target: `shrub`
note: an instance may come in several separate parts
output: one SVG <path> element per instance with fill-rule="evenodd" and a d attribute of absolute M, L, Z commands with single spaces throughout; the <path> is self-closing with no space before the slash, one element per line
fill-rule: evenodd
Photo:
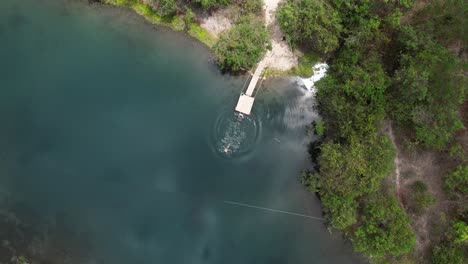
<path fill-rule="evenodd" d="M 191 29 L 191 24 L 193 23 L 195 16 L 195 15 L 191 9 L 187 7 L 185 7 L 185 14 L 183 19 L 184 23 L 184 30 L 188 31 L 189 30 Z"/>
<path fill-rule="evenodd" d="M 248 16 L 240 21 L 240 22 L 231 29 L 222 35 L 214 47 L 214 50 L 218 63 L 223 70 L 228 70 L 236 72 L 241 71 L 246 71 L 250 69 L 262 58 L 266 51 L 269 40 L 269 36 L 263 23 L 250 16 Z"/>
<path fill-rule="evenodd" d="M 468 165 L 459 165 L 456 170 L 450 173 L 445 179 L 445 189 L 448 195 L 452 197 L 456 197 L 463 196 L 468 194 Z"/>
<path fill-rule="evenodd" d="M 253 14 L 257 15 L 261 14 L 261 13 L 263 9 L 263 4 L 264 6 L 263 0 L 234 0 L 235 2 L 239 7 L 241 11 L 241 14 L 245 15 L 249 14 Z"/>
<path fill-rule="evenodd" d="M 402 31 L 401 44 L 407 53 L 402 56 L 400 62 L 400 68 L 395 73 L 392 86 L 389 107 L 390 113 L 397 122 L 410 128 L 415 132 L 415 140 L 428 147 L 439 150 L 443 149 L 452 138 L 455 132 L 464 127 L 458 116 L 457 112 L 465 97 L 465 92 L 463 84 L 463 79 L 459 73 L 460 62 L 448 50 L 430 40 L 423 34 L 416 34 L 412 28 L 406 28 Z"/>
<path fill-rule="evenodd" d="M 376 257 L 380 257 L 388 255 L 397 256 L 411 252 L 415 245 L 416 240 L 414 232 L 410 225 L 410 221 L 394 197 L 390 197 L 379 194 L 375 194 L 370 197 L 369 202 L 364 209 L 364 214 L 362 218 L 362 224 L 355 233 L 355 247 L 357 251 L 361 251 Z"/>
<path fill-rule="evenodd" d="M 229 0 L 195 0 L 195 2 L 200 4 L 203 7 L 201 8 L 208 9 L 213 8 L 221 6 L 225 6 L 229 4 L 230 4 L 231 1 Z"/>
<path fill-rule="evenodd" d="M 411 186 L 412 190 L 412 191 L 409 198 L 409 209 L 416 214 L 419 215 L 423 214 L 427 209 L 435 203 L 435 200 L 433 196 L 429 193 L 428 193 L 426 184 L 425 184 L 421 181 L 417 181 Z"/>
<path fill-rule="evenodd" d="M 462 221 L 455 221 L 451 227 L 451 236 L 452 236 L 455 243 L 463 243 L 467 241 L 468 239 L 468 226 L 466 222 Z"/>
<path fill-rule="evenodd" d="M 325 124 L 323 120 L 318 120 L 316 121 L 315 122 L 314 127 L 315 133 L 319 136 L 323 136 L 325 132 Z"/>
<path fill-rule="evenodd" d="M 176 0 L 160 0 L 160 12 L 162 16 L 173 16 L 176 12 L 177 8 L 176 4 Z"/>
<path fill-rule="evenodd" d="M 289 0 L 286 4 L 281 7 L 277 12 L 278 21 L 282 30 L 286 33 L 286 37 L 289 42 L 294 45 L 304 44 L 310 46 L 316 51 L 323 54 L 328 53 L 336 49 L 339 43 L 339 35 L 342 29 L 341 21 L 337 13 L 324 1 L 311 0 L 295 1 Z"/>
<path fill-rule="evenodd" d="M 435 246 L 432 252 L 432 263 L 435 264 L 462 264 L 463 262 L 464 255 L 463 250 L 460 246 L 454 243 L 450 242 L 446 242 L 440 245 L 436 246 Z"/>

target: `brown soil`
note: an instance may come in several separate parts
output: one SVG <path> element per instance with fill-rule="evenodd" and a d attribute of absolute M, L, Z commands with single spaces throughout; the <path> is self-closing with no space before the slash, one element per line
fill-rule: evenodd
<path fill-rule="evenodd" d="M 417 236 L 417 241 L 415 254 L 419 263 L 430 263 L 429 258 L 432 245 L 440 241 L 442 235 L 449 225 L 448 220 L 457 208 L 457 202 L 448 199 L 443 189 L 444 183 L 444 178 L 458 163 L 449 157 L 449 153 L 442 151 L 439 152 L 421 149 L 411 150 L 407 142 L 405 133 L 394 126 L 390 122 L 386 122 L 383 127 L 383 131 L 391 140 L 396 147 L 397 153 L 395 160 L 395 171 L 392 176 L 393 181 L 395 184 L 395 191 L 397 196 L 413 222 L 412 224 Z M 418 180 L 423 182 L 428 186 L 428 191 L 436 200 L 436 204 L 427 209 L 425 213 L 418 215 L 411 212 L 408 207 L 412 184 Z M 465 151 L 468 150 L 468 129 L 466 128 L 457 133 L 455 137 L 455 141 L 460 144 Z M 468 127 L 468 100 L 462 107 L 460 111 L 460 115 L 465 126 Z"/>
<path fill-rule="evenodd" d="M 406 12 L 405 16 L 402 17 L 401 22 L 401 23 L 405 24 L 412 20 L 416 15 L 428 5 L 431 1 L 429 0 L 417 0 L 414 5 L 409 12 Z"/>
<path fill-rule="evenodd" d="M 275 13 L 279 5 L 283 0 L 264 0 L 264 13 L 263 11 L 265 25 L 268 29 L 270 34 L 272 50 L 265 55 L 263 59 L 266 63 L 266 67 L 283 72 L 287 72 L 293 68 L 298 66 L 298 58 L 287 43 L 283 38 L 284 34 L 281 30 L 275 15 Z M 234 26 L 236 18 L 238 17 L 237 11 L 233 8 L 226 8 L 217 10 L 207 14 L 207 12 L 198 14 L 200 18 L 201 22 L 200 26 L 206 30 L 216 38 Z"/>

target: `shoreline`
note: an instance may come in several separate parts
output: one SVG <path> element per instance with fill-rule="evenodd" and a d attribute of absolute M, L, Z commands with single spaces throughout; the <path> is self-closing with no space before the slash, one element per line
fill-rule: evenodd
<path fill-rule="evenodd" d="M 211 50 L 216 42 L 216 38 L 206 30 L 196 23 L 191 22 L 189 30 L 185 30 L 184 26 L 185 27 L 183 19 L 180 16 L 176 15 L 172 17 L 163 17 L 154 11 L 149 5 L 142 3 L 137 0 L 102 0 L 100 3 L 104 5 L 108 5 L 117 7 L 122 8 L 126 8 L 132 11 L 141 16 L 148 22 L 154 25 L 166 27 L 171 29 L 177 32 L 185 32 L 189 36 L 197 40 L 207 46 Z"/>
<path fill-rule="evenodd" d="M 286 51 L 290 47 L 286 47 L 284 43 L 280 43 L 279 27 L 271 23 L 276 22 L 272 13 L 272 7 L 268 7 L 265 3 L 264 10 L 264 17 L 269 21 L 268 28 L 274 28 L 275 34 L 271 36 L 276 48 L 280 50 L 274 56 L 264 57 L 263 60 L 268 60 L 268 66 L 263 73 L 263 78 L 280 77 L 289 77 L 310 78 L 313 74 L 313 67 L 316 63 L 320 63 L 320 59 L 313 55 L 303 53 L 297 50 L 295 51 L 290 50 Z M 149 23 L 153 25 L 165 27 L 177 32 L 183 32 L 190 37 L 195 39 L 205 45 L 211 52 L 219 37 L 214 34 L 196 22 L 191 22 L 188 30 L 185 29 L 185 24 L 181 15 L 175 15 L 172 17 L 164 17 L 159 14 L 149 5 L 138 0 L 102 0 L 95 3 L 131 10 L 131 11 L 144 18 Z M 274 10 L 280 1 L 274 0 Z M 278 65 L 275 64 L 279 61 L 283 61 Z M 309 59 L 313 56 L 313 60 Z"/>

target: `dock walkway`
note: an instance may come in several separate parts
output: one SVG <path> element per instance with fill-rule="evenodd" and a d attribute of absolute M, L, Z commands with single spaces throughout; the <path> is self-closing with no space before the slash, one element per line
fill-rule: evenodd
<path fill-rule="evenodd" d="M 253 96 L 255 89 L 263 71 L 266 65 L 266 60 L 262 60 L 258 65 L 251 79 L 247 89 L 245 93 L 241 93 L 237 104 L 235 110 L 236 111 L 243 114 L 250 115 L 255 100 L 255 96 Z"/>

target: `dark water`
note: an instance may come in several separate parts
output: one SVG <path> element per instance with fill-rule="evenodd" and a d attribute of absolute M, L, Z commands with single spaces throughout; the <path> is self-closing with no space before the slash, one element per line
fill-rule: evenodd
<path fill-rule="evenodd" d="M 224 202 L 229 201 L 317 216 L 322 216 L 317 199 L 302 188 L 297 179 L 300 170 L 309 166 L 306 153 L 305 125 L 317 117 L 311 107 L 313 100 L 310 94 L 290 80 L 268 80 L 263 83 L 252 118 L 238 123 L 232 111 L 245 78 L 221 75 L 212 62 L 209 52 L 199 44 L 182 35 L 148 25 L 131 13 L 108 7 L 90 6 L 83 2 L 59 0 L 1 0 L 0 5 L 0 177 L 1 191 L 9 194 L 16 203 L 37 213 L 39 222 L 60 222 L 89 241 L 95 263 L 246 263 L 299 263 L 359 263 L 358 259 L 339 235 L 330 235 L 321 221 L 234 205 Z M 226 144 L 231 144 L 228 155 L 221 152 Z"/>

